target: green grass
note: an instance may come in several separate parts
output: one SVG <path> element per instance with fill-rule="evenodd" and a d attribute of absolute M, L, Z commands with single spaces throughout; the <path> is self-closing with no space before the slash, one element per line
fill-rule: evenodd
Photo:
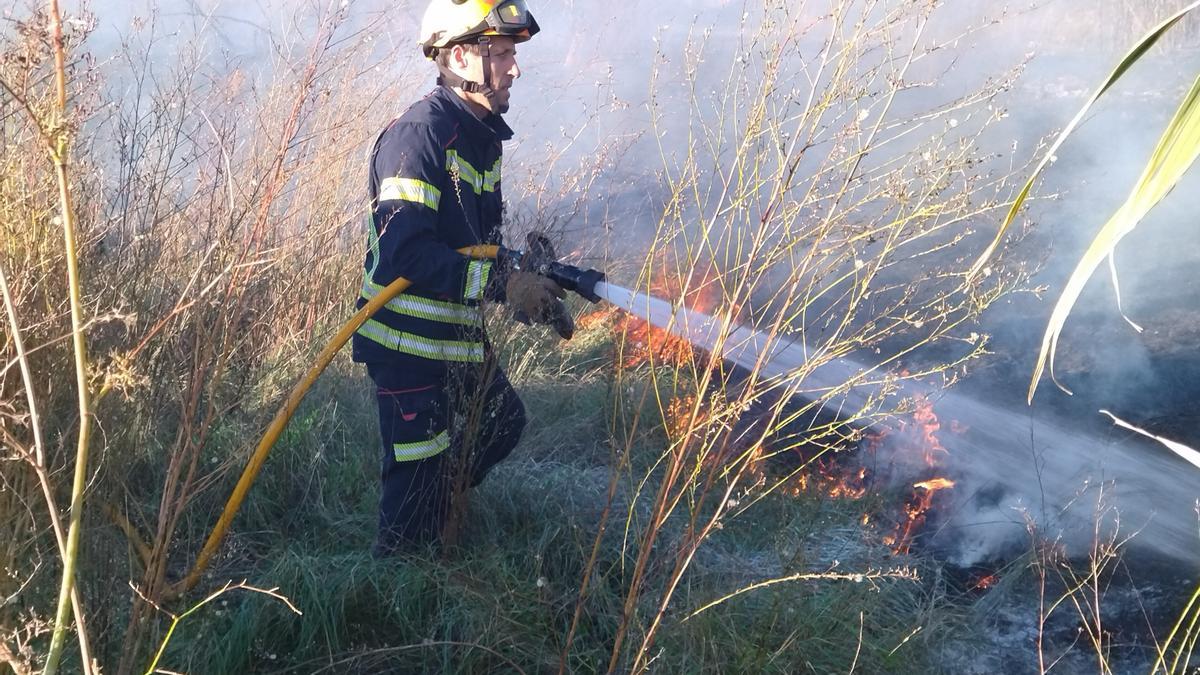
<path fill-rule="evenodd" d="M 432 551 L 395 560 L 375 561 L 367 554 L 374 534 L 377 437 L 372 396 L 356 367 L 343 364 L 319 385 L 275 450 L 238 521 L 221 559 L 208 577 L 211 591 L 226 579 L 277 588 L 304 613 L 297 617 L 278 601 L 242 591 L 227 594 L 188 619 L 178 628 L 161 665 L 172 670 L 214 673 L 269 672 L 494 672 L 555 672 L 604 504 L 609 477 L 610 384 L 594 369 L 566 379 L 576 354 L 567 350 L 560 362 L 544 361 L 517 382 L 532 419 L 522 444 L 473 495 L 461 546 L 447 553 Z M 864 504 L 799 497 L 769 497 L 719 530 L 703 545 L 672 606 L 654 654 L 658 672 L 845 672 L 856 659 L 859 672 L 929 672 L 923 641 L 944 639 L 937 584 L 892 580 L 858 583 L 837 581 L 791 582 L 747 593 L 685 621 L 694 609 L 750 583 L 799 571 L 827 569 L 837 557 L 841 572 L 888 564 L 886 553 L 856 525 Z M 570 672 L 604 671 L 626 593 L 633 553 L 621 548 L 634 476 L 625 476 L 569 658 Z M 635 465 L 648 466 L 657 452 L 658 429 L 636 447 Z M 658 546 L 668 561 L 682 527 L 672 521 Z M 647 575 L 650 589 L 666 581 L 666 564 Z M 919 625 L 924 630 L 904 647 L 895 649 Z M 198 543 L 200 520 L 186 539 Z M 215 509 L 223 490 L 207 495 Z"/>
<path fill-rule="evenodd" d="M 351 28 L 337 12 L 276 37 L 285 62 L 267 81 L 207 64 L 206 35 L 183 36 L 172 76 L 148 79 L 136 95 L 114 100 L 106 84 L 157 51 L 155 35 L 143 32 L 113 61 L 77 59 L 80 107 L 64 127 L 80 130 L 78 189 L 84 236 L 96 384 L 115 383 L 96 411 L 98 472 L 89 483 L 89 502 L 112 501 L 169 556 L 164 572 L 142 570 L 119 531 L 91 511 L 81 581 L 99 657 L 106 671 L 129 673 L 145 666 L 169 620 L 149 607 L 186 571 L 220 512 L 246 456 L 300 370 L 345 314 L 361 272 L 361 191 L 362 147 L 386 121 L 375 101 L 404 97 L 420 71 L 395 81 L 361 68 L 364 58 L 385 60 L 374 31 Z M 567 349 L 535 329 L 504 346 L 532 419 L 523 444 L 474 497 L 460 549 L 380 564 L 366 554 L 374 534 L 378 449 L 374 401 L 361 369 L 341 359 L 325 374 L 275 449 L 199 590 L 162 608 L 178 614 L 229 580 L 279 588 L 304 614 L 260 594 L 234 590 L 187 616 L 159 666 L 189 672 L 376 672 L 554 671 L 578 605 L 581 615 L 567 661 L 571 672 L 604 671 L 620 638 L 616 667 L 630 668 L 680 559 L 695 482 L 670 480 L 664 493 L 682 501 L 662 524 L 649 517 L 668 444 L 645 372 L 614 382 L 610 336 L 582 331 Z M 656 227 L 653 258 L 604 265 L 618 279 L 639 279 L 641 269 L 674 267 L 681 278 L 724 260 L 731 278 L 721 301 L 740 307 L 800 256 L 807 271 L 771 311 L 783 316 L 843 291 L 819 280 L 853 261 L 869 270 L 921 269 L 911 288 L 881 278 L 872 302 L 846 314 L 847 325 L 864 327 L 900 311 L 913 326 L 953 325 L 977 314 L 978 297 L 959 302 L 909 243 L 956 237 L 958 223 L 1008 182 L 976 184 L 972 135 L 947 155 L 944 134 L 930 136 L 928 161 L 860 163 L 888 141 L 879 130 L 908 133 L 927 118 L 887 114 L 920 44 L 904 55 L 900 26 L 924 23 L 923 8 L 884 17 L 852 3 L 834 3 L 836 18 L 817 61 L 863 64 L 817 77 L 809 92 L 784 85 L 811 66 L 793 50 L 802 17 L 792 8 L 761 5 L 740 28 L 755 53 L 716 71 L 724 84 L 711 109 L 670 64 L 699 63 L 707 38 L 653 61 L 650 139 L 661 119 L 686 119 L 698 154 L 643 181 L 612 173 L 616 195 L 630 187 L 669 199 Z M 930 619 L 941 595 L 936 582 L 791 582 L 746 593 L 686 621 L 688 613 L 746 585 L 795 572 L 863 571 L 893 562 L 856 524 L 864 505 L 777 496 L 765 499 L 704 542 L 680 579 L 647 658 L 655 671 L 926 672 L 920 643 L 946 633 Z M 56 197 L 33 128 L 16 114 L 4 128 L 0 228 L 5 269 L 26 282 L 16 304 L 29 344 L 51 345 L 33 360 L 58 485 L 74 426 L 58 244 L 44 225 Z M 14 606 L 0 608 L 0 640 L 44 620 L 58 553 L 36 513 L 33 528 L 10 527 L 8 557 L 39 577 Z M 551 159 L 565 192 L 509 192 L 555 211 L 573 201 L 577 184 L 601 187 L 627 146 L 620 140 L 579 165 Z M 45 83 L 48 43 L 37 28 L 2 35 L 4 81 Z M 779 197 L 760 219 L 744 208 L 711 210 L 709 167 L 738 168 L 725 204 L 756 205 L 768 186 Z M 577 601 L 616 470 L 615 499 L 586 598 Z M 855 243 L 877 206 L 896 215 L 866 225 L 887 235 L 864 262 Z M 827 354 L 871 345 L 874 329 L 857 328 L 821 346 Z M 813 171 L 821 179 L 806 187 L 794 171 L 808 148 L 821 147 Z M 10 385 L 0 390 L 0 413 L 19 415 L 23 405 Z M 27 512 L 39 497 L 0 494 L 0 506 Z M 627 634 L 622 619 L 629 595 L 641 600 Z M 998 274 L 989 283 L 1000 292 L 1022 275 Z M 674 454 L 682 466 L 703 450 L 692 444 Z M 800 217 L 806 205 L 826 203 L 825 217 Z M 508 317 L 497 317 L 493 338 L 512 332 Z M 934 341 L 948 335 L 939 327 L 908 339 Z M 651 552 L 640 548 L 645 528 L 658 535 Z M 753 255 L 742 247 L 751 238 L 771 243 Z M 806 254 L 807 241 L 843 242 Z M 918 626 L 922 633 L 899 652 L 895 647 Z M 28 471 L 8 462 L 0 479 Z M 51 93 L 35 85 L 35 110 Z M 873 272 L 845 285 L 867 289 Z M 978 102 L 1008 86 L 988 84 Z M 29 661 L 46 651 L 35 636 Z M 100 110 L 116 130 L 101 133 Z M 870 108 L 873 124 L 850 114 Z M 130 584 L 153 596 L 139 601 Z"/>

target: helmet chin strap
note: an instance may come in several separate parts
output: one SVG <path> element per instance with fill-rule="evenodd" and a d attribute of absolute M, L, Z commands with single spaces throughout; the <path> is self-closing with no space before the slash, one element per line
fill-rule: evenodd
<path fill-rule="evenodd" d="M 490 38 L 486 36 L 480 36 L 477 41 L 482 59 L 483 79 L 482 83 L 467 80 L 444 66 L 439 65 L 439 76 L 437 81 L 438 85 L 461 88 L 464 92 L 473 93 L 480 93 L 490 100 L 497 94 L 491 85 L 490 76 Z"/>

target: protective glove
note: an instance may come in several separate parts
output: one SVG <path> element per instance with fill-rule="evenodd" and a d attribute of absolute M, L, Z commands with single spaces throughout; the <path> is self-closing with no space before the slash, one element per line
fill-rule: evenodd
<path fill-rule="evenodd" d="M 566 292 L 556 283 L 550 279 L 524 270 L 513 270 L 509 275 L 506 286 L 507 303 L 514 309 L 514 318 L 524 323 L 530 322 L 552 326 L 563 339 L 569 339 L 573 336 L 574 326 L 573 320 L 562 301 Z"/>

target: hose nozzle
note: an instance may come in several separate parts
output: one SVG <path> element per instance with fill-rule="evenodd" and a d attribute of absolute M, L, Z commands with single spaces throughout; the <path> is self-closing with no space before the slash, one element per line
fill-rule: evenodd
<path fill-rule="evenodd" d="M 605 280 L 605 274 L 595 269 L 585 269 L 559 262 L 548 239 L 543 234 L 531 233 L 527 237 L 527 248 L 525 252 L 516 251 L 509 249 L 502 249 L 498 258 L 506 263 L 551 279 L 565 290 L 572 291 L 593 303 L 599 302 L 601 298 L 594 292 L 596 284 Z"/>
<path fill-rule="evenodd" d="M 596 284 L 605 280 L 605 274 L 595 269 L 585 269 L 557 262 L 552 262 L 535 272 L 553 280 L 566 290 L 572 291 L 593 303 L 600 301 L 600 297 L 594 292 Z"/>

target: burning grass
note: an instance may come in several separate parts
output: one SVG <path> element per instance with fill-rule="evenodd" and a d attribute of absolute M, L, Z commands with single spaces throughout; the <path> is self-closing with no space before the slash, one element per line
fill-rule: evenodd
<path fill-rule="evenodd" d="M 659 207 L 650 249 L 633 278 L 639 289 L 712 316 L 721 329 L 704 350 L 635 316 L 605 309 L 580 317 L 580 332 L 612 334 L 603 363 L 565 347 L 549 359 L 536 339 L 510 332 L 495 340 L 528 397 L 535 431 L 471 503 L 464 548 L 385 564 L 368 558 L 375 421 L 357 373 L 340 364 L 285 438 L 210 580 L 248 576 L 257 587 L 279 586 L 305 615 L 253 598 L 220 603 L 182 624 L 161 665 L 196 670 L 382 670 L 487 672 L 515 666 L 532 670 L 645 672 L 933 669 L 926 640 L 949 639 L 962 627 L 942 607 L 938 585 L 895 563 L 897 553 L 916 561 L 921 524 L 954 479 L 938 475 L 941 425 L 927 399 L 906 412 L 904 386 L 944 376 L 983 353 L 984 341 L 967 338 L 980 311 L 1023 284 L 1029 270 L 998 260 L 987 276 L 966 283 L 962 273 L 972 223 L 1003 208 L 1013 169 L 987 166 L 978 138 L 1002 113 L 998 101 L 1014 73 L 916 115 L 893 104 L 921 85 L 911 65 L 953 46 L 921 37 L 934 5 L 834 2 L 832 14 L 815 18 L 787 4 L 765 3 L 748 11 L 739 30 L 754 50 L 728 54 L 715 92 L 701 91 L 699 73 L 719 60 L 699 32 L 680 54 L 655 54 L 648 139 L 687 138 L 655 171 L 618 187 L 654 191 Z M 351 29 L 337 4 L 278 43 L 281 62 L 264 83 L 191 55 L 172 80 L 137 69 L 133 94 L 109 101 L 94 63 L 78 58 L 71 128 L 91 135 L 76 158 L 87 286 L 103 462 L 88 495 L 117 504 L 148 543 L 132 552 L 120 529 L 96 523 L 80 586 L 102 638 L 97 659 L 118 674 L 142 670 L 172 620 L 160 611 L 168 583 L 205 534 L 236 465 L 290 378 L 349 307 L 360 273 L 361 243 L 342 230 L 360 217 L 361 156 L 351 138 L 366 143 L 385 121 L 377 101 L 404 99 L 403 83 L 388 84 L 361 65 L 381 58 L 368 30 Z M 48 410 L 46 438 L 70 439 L 65 310 L 58 249 L 46 235 L 56 193 L 33 149 L 39 130 L 4 108 L 0 264 L 13 282 L 10 315 L 34 349 L 32 390 Z M 45 642 L 40 634 L 58 553 L 40 512 L 32 452 L 1 465 L 5 565 L 20 580 L 1 579 L 0 640 L 15 670 Z M 841 460 L 868 429 L 891 425 L 876 441 L 926 473 L 905 483 L 907 503 L 867 509 L 881 473 Z M 47 51 L 35 20 L 0 68 L 4 81 L 27 83 L 33 117 L 46 108 Z M 6 449 L 37 435 L 37 418 L 7 367 L 0 375 L 0 428 Z M 731 336 L 752 328 L 763 341 L 736 373 L 720 363 Z M 770 464 L 800 447 L 825 454 L 782 476 Z M 906 372 L 915 351 L 948 343 L 962 350 Z M 563 191 L 598 184 L 596 170 L 564 180 Z M 780 345 L 798 347 L 785 369 L 766 358 Z M 50 476 L 69 464 L 60 447 L 48 447 Z M 529 201 L 556 202 L 546 183 Z M 847 356 L 873 359 L 843 371 Z"/>
<path fill-rule="evenodd" d="M 620 349 L 614 354 L 615 365 L 626 369 L 646 366 L 693 370 L 704 367 L 708 357 L 702 349 L 665 327 L 657 326 L 635 313 L 621 310 L 611 305 L 604 305 L 583 314 L 576 322 L 580 330 L 596 330 L 615 335 Z M 666 298 L 692 311 L 706 313 L 723 306 L 718 278 L 711 269 L 692 268 L 687 274 L 669 272 L 687 263 L 661 253 L 649 260 L 652 278 L 648 293 L 655 298 Z"/>

